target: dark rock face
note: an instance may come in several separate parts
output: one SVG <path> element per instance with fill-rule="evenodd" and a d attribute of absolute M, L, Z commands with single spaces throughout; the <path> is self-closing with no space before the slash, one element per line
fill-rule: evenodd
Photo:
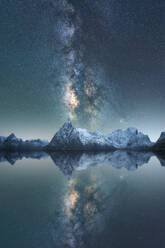
<path fill-rule="evenodd" d="M 18 138 L 12 133 L 6 138 L 1 136 L 0 139 L 0 148 L 1 150 L 14 151 L 34 151 L 42 150 L 44 146 L 45 146 L 49 143 L 47 141 L 43 141 L 39 139 L 35 140 L 23 141 L 23 140 Z"/>
<path fill-rule="evenodd" d="M 162 132 L 159 138 L 156 142 L 153 147 L 154 150 L 165 150 L 165 132 Z"/>
<path fill-rule="evenodd" d="M 55 135 L 47 147 L 48 150 L 108 150 L 112 150 L 116 149 L 113 146 L 111 141 L 106 137 L 100 133 L 98 132 L 91 132 L 83 129 L 77 128 L 75 128 L 70 120 L 68 119 L 60 129 Z"/>

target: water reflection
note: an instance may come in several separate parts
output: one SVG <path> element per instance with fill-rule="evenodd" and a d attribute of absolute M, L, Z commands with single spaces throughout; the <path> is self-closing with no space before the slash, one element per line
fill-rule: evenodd
<path fill-rule="evenodd" d="M 165 216 L 164 212 L 165 206 L 164 194 L 165 184 L 165 170 L 159 165 L 165 165 L 165 154 L 157 154 L 141 152 L 116 151 L 109 153 L 53 153 L 49 155 L 45 153 L 1 153 L 0 160 L 2 165 L 4 161 L 17 164 L 18 160 L 23 159 L 17 166 L 0 166 L 0 199 L 1 203 L 0 212 L 0 228 L 1 234 L 0 247 L 11 248 L 9 247 L 42 248 L 52 248 L 56 247 L 65 248 L 105 248 L 114 247 L 112 248 L 132 247 L 136 248 L 143 247 L 154 247 L 164 248 L 165 242 L 164 234 L 165 224 Z M 36 160 L 28 159 L 24 160 L 24 158 L 32 158 Z M 37 159 L 48 158 L 43 160 Z"/>
<path fill-rule="evenodd" d="M 116 168 L 125 168 L 129 170 L 135 170 L 140 166 L 149 162 L 150 158 L 155 155 L 151 152 L 146 152 L 126 151 L 115 151 L 113 152 L 88 153 L 84 153 L 80 152 L 78 153 L 68 152 L 66 153 L 62 152 L 58 152 L 50 154 L 51 157 L 54 162 L 67 177 L 69 178 L 75 170 L 79 170 L 86 169 L 89 167 L 93 167 L 93 166 L 97 167 L 105 163 Z"/>
<path fill-rule="evenodd" d="M 145 164 L 149 163 L 151 157 L 156 156 L 162 166 L 165 166 L 165 153 L 161 152 L 153 153 L 154 152 L 136 151 L 117 150 L 112 152 L 88 152 L 90 153 L 84 152 L 56 152 L 47 154 L 46 152 L 4 152 L 0 152 L 0 162 L 4 162 L 6 161 L 13 165 L 19 160 L 21 160 L 24 158 L 38 159 L 48 158 L 46 157 L 50 156 L 52 160 L 60 169 L 66 177 L 70 178 L 75 170 L 81 170 L 86 169 L 93 166 L 97 167 L 105 163 L 111 166 L 119 169 L 121 168 L 125 168 L 129 170 L 136 170 L 139 166 L 143 166 Z"/>
<path fill-rule="evenodd" d="M 12 165 L 14 165 L 18 160 L 22 160 L 24 158 L 38 159 L 39 160 L 45 158 L 49 156 L 47 153 L 38 151 L 32 152 L 12 152 L 0 151 L 0 162 L 8 162 Z"/>
<path fill-rule="evenodd" d="M 94 173 L 86 173 L 83 175 L 78 175 L 70 180 L 68 183 L 68 187 L 64 196 L 63 206 L 63 213 L 62 211 L 59 223 L 60 228 L 60 222 L 62 218 L 66 220 L 61 222 L 63 223 L 65 222 L 65 234 L 62 240 L 60 240 L 59 247 L 73 247 L 71 248 L 84 247 L 82 248 L 88 247 L 90 241 L 92 243 L 92 247 L 98 247 L 95 246 L 97 242 L 96 235 L 104 231 L 106 220 L 106 204 L 108 204 L 108 199 L 112 198 L 114 194 L 118 193 L 117 190 L 121 185 L 121 181 L 118 186 L 112 186 L 112 188 L 107 191 L 103 191 L 103 181 L 100 185 L 98 182 L 98 175 Z M 108 208 L 112 210 L 112 206 L 110 203 Z"/>

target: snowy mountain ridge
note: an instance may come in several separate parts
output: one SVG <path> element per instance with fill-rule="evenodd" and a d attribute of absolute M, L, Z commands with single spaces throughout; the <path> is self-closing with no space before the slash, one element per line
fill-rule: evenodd
<path fill-rule="evenodd" d="M 8 151 L 19 150 L 23 151 L 34 150 L 55 151 L 103 151 L 126 150 L 134 150 L 165 151 L 165 132 L 162 132 L 157 142 L 153 143 L 148 136 L 139 131 L 135 128 L 131 127 L 124 130 L 118 129 L 107 135 L 103 135 L 103 134 L 97 131 L 89 131 L 85 129 L 77 128 L 74 126 L 70 119 L 68 119 L 54 136 L 50 142 L 38 139 L 36 140 L 28 140 L 24 141 L 16 137 L 13 133 L 7 137 L 0 136 L 0 150 L 10 150 Z"/>

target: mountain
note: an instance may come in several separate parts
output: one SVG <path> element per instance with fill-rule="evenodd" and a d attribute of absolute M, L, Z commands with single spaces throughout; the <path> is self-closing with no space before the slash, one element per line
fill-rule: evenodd
<path fill-rule="evenodd" d="M 21 141 L 23 140 L 16 137 L 13 133 L 9 135 L 4 141 L 2 145 L 3 148 L 7 150 L 18 150 L 19 148 L 19 147 L 23 141 Z"/>
<path fill-rule="evenodd" d="M 144 133 L 138 132 L 139 131 L 135 128 L 129 128 L 125 130 L 124 131 L 120 129 L 116 130 L 107 136 L 107 137 L 112 143 L 115 148 L 120 149 L 147 149 L 152 147 L 153 145 L 148 136 L 143 134 Z"/>
<path fill-rule="evenodd" d="M 98 132 L 93 132 L 85 130 L 86 129 L 75 128 L 69 118 L 55 135 L 47 147 L 48 150 L 82 150 L 86 151 L 93 150 L 93 151 L 98 150 L 105 150 L 128 149 L 150 149 L 153 145 L 148 136 L 143 134 L 134 128 L 129 128 L 125 131 L 121 130 L 117 130 L 106 136 L 97 131 Z"/>
<path fill-rule="evenodd" d="M 125 130 L 118 129 L 107 135 L 104 135 L 97 131 L 94 132 L 79 128 L 76 128 L 73 124 L 69 118 L 54 136 L 50 142 L 41 140 L 40 139 L 23 141 L 23 140 L 16 137 L 13 133 L 6 137 L 0 136 L 0 150 L 15 151 L 40 151 L 42 150 L 50 152 L 51 151 L 103 151 L 126 150 L 154 151 L 165 151 L 165 132 L 161 133 L 160 137 L 156 143 L 151 142 L 148 136 L 140 132 L 135 128 L 132 127 Z"/>
<path fill-rule="evenodd" d="M 74 126 L 70 120 L 69 118 L 55 135 L 47 147 L 48 150 L 111 150 L 109 149 L 114 150 L 115 148 L 112 144 L 111 140 L 110 140 L 99 132 L 91 132 L 84 129 L 76 128 Z"/>
<path fill-rule="evenodd" d="M 45 146 L 49 143 L 47 141 L 43 141 L 39 139 L 35 140 L 29 140 L 23 141 L 22 139 L 18 138 L 12 133 L 7 137 L 0 136 L 0 148 L 1 150 L 14 151 L 31 151 L 42 150 L 44 146 Z"/>

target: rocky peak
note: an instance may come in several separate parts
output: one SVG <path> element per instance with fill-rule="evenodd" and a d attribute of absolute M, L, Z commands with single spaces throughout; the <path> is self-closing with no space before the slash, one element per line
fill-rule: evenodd
<path fill-rule="evenodd" d="M 52 143 L 57 139 L 61 138 L 62 139 L 66 139 L 71 136 L 72 132 L 76 129 L 75 128 L 72 123 L 70 119 L 68 118 L 67 120 L 55 135 L 51 141 L 50 143 Z"/>
<path fill-rule="evenodd" d="M 77 149 L 82 145 L 80 140 L 78 131 L 77 130 L 72 123 L 70 119 L 68 119 L 59 130 L 55 135 L 51 141 L 48 146 L 49 148 L 52 147 L 61 150 L 72 150 Z"/>
<path fill-rule="evenodd" d="M 73 131 L 75 128 L 73 124 L 69 118 L 67 120 L 60 129 L 59 132 L 67 133 L 66 132 L 68 133 L 69 131 L 69 133 Z"/>
<path fill-rule="evenodd" d="M 17 138 L 14 133 L 12 133 L 6 138 L 5 143 L 12 142 L 16 142 L 21 140 Z"/>
<path fill-rule="evenodd" d="M 48 149 L 53 150 L 96 150 L 100 149 L 100 150 L 113 148 L 112 147 L 110 141 L 103 135 L 101 133 L 97 132 L 90 132 L 87 130 L 79 128 L 75 128 L 69 118 L 55 135 L 47 147 Z"/>

